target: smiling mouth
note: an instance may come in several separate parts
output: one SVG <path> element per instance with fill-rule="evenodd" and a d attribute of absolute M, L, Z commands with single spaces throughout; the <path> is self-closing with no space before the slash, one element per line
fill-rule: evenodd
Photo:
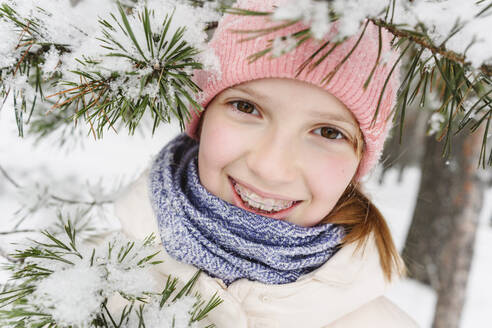
<path fill-rule="evenodd" d="M 250 189 L 229 177 L 235 197 L 236 205 L 251 212 L 265 216 L 279 219 L 286 216 L 292 209 L 302 201 L 285 200 L 272 198 L 267 198 L 259 195 Z"/>

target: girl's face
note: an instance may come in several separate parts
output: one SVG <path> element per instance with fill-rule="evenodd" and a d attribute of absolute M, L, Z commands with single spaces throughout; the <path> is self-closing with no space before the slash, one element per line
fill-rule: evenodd
<path fill-rule="evenodd" d="M 358 124 L 345 106 L 333 96 L 324 90 L 308 83 L 290 79 L 273 79 L 269 78 L 248 82 L 227 89 L 215 97 L 204 114 L 201 130 L 198 161 L 200 181 L 209 192 L 234 205 L 254 213 L 307 227 L 318 224 L 333 208 L 355 174 L 358 167 L 359 157 L 354 146 L 360 136 Z"/>

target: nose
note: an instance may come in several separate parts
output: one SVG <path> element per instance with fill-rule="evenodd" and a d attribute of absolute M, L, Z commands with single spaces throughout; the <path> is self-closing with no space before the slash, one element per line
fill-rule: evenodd
<path fill-rule="evenodd" d="M 273 133 L 270 133 L 262 137 L 253 144 L 247 157 L 247 164 L 252 173 L 264 182 L 277 185 L 291 182 L 295 179 L 296 173 L 296 168 L 295 147 L 288 137 Z"/>

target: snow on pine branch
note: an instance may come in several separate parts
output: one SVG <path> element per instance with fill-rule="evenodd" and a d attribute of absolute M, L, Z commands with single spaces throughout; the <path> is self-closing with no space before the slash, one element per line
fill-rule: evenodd
<path fill-rule="evenodd" d="M 69 120 L 83 115 L 89 122 L 94 136 L 102 134 L 102 126 L 117 128 L 120 119 L 133 131 L 147 108 L 152 113 L 154 129 L 160 121 L 168 121 L 173 113 L 183 122 L 188 114 L 188 104 L 194 104 L 194 96 L 199 90 L 191 81 L 192 69 L 204 67 L 211 69 L 218 67 L 214 55 L 207 49 L 205 29 L 209 21 L 216 21 L 219 16 L 216 10 L 216 4 L 208 3 L 201 7 L 194 7 L 178 0 L 148 0 L 144 1 L 88 0 L 80 1 L 73 8 L 67 0 L 42 1 L 38 0 L 4 0 L 0 12 L 1 37 L 5 41 L 0 48 L 0 94 L 5 97 L 12 95 L 17 101 L 14 105 L 20 135 L 23 135 L 23 125 L 28 123 L 33 115 L 39 123 L 34 125 L 34 132 L 41 136 L 47 135 L 46 131 L 58 129 L 63 125 L 44 121 L 35 111 L 50 108 L 57 120 L 69 124 Z"/>
<path fill-rule="evenodd" d="M 0 3 L 0 33 L 2 41 L 0 48 L 0 94 L 3 98 L 2 103 L 6 102 L 5 98 L 11 95 L 14 99 L 14 107 L 20 136 L 24 135 L 23 126 L 30 119 L 34 108 L 34 104 L 42 102 L 43 87 L 49 92 L 51 83 L 56 81 L 63 66 L 63 56 L 78 46 L 83 39 L 95 33 L 97 26 L 97 15 L 107 10 L 108 6 L 104 2 L 89 0 L 93 6 L 85 8 L 86 12 L 90 11 L 94 16 L 83 16 L 68 1 L 56 0 L 51 1 L 29 0 L 5 0 Z"/>
<path fill-rule="evenodd" d="M 63 232 L 63 218 L 70 218 L 79 234 L 83 240 L 105 235 L 114 230 L 114 215 L 112 211 L 112 203 L 122 190 L 123 182 L 118 181 L 109 186 L 105 184 L 100 180 L 96 183 L 83 182 L 76 177 L 72 176 L 57 180 L 44 170 L 40 170 L 44 173 L 34 181 L 25 178 L 21 183 L 8 176 L 6 171 L 1 172 L 10 179 L 13 188 L 13 192 L 16 202 L 17 208 L 12 217 L 12 222 L 8 231 L 0 231 L 0 235 L 11 235 L 26 232 L 37 232 L 46 227 L 58 226 Z"/>
<path fill-rule="evenodd" d="M 199 272 L 177 292 L 177 279 L 169 278 L 165 286 L 160 286 L 150 271 L 151 266 L 162 262 L 158 258 L 159 249 L 154 245 L 154 236 L 150 236 L 142 241 L 132 241 L 120 234 L 113 235 L 95 247 L 79 244 L 76 230 L 69 221 L 65 226 L 65 235 L 56 237 L 50 232 L 44 232 L 44 240 L 35 242 L 23 250 L 19 250 L 12 256 L 23 261 L 9 267 L 14 284 L 6 285 L 0 293 L 0 324 L 4 327 L 20 327 L 49 326 L 82 328 L 89 327 L 197 327 L 197 322 L 204 318 L 208 312 L 220 304 L 221 300 L 214 295 L 206 304 L 199 295 L 189 296 L 190 292 L 198 276 Z M 127 304 L 122 309 L 107 302 L 117 295 L 124 298 Z"/>
<path fill-rule="evenodd" d="M 219 16 L 213 7 L 219 5 L 222 1 L 208 1 L 203 8 L 186 4 L 198 1 L 163 0 L 131 1 L 120 2 L 121 6 L 114 0 L 82 0 L 73 8 L 64 0 L 3 0 L 4 7 L 0 8 L 0 33 L 5 40 L 0 47 L 0 61 L 7 66 L 0 68 L 0 93 L 5 97 L 10 94 L 14 97 L 14 111 L 21 136 L 23 125 L 29 123 L 32 132 L 44 137 L 52 131 L 62 130 L 59 139 L 64 140 L 80 135 L 67 128 L 73 120 L 84 118 L 93 137 L 101 137 L 106 129 L 118 130 L 125 125 L 131 134 L 143 122 L 150 122 L 152 132 L 162 122 L 167 122 L 174 116 L 182 126 L 188 118 L 190 108 L 200 109 L 196 101 L 199 89 L 192 81 L 192 71 L 197 68 L 218 69 L 215 57 L 206 44 L 207 35 L 204 31 L 210 22 L 218 20 Z M 491 22 L 492 2 L 488 0 L 471 1 L 445 0 L 286 0 L 271 14 L 274 20 L 301 20 L 311 27 L 309 32 L 272 40 L 272 57 L 280 56 L 310 36 L 320 38 L 330 30 L 336 20 L 339 41 L 357 32 L 367 18 L 388 29 L 396 36 L 396 45 L 413 45 L 405 48 L 419 55 L 417 64 L 412 66 L 420 72 L 401 85 L 404 94 L 426 94 L 425 88 L 408 91 L 427 77 L 432 81 L 423 84 L 430 86 L 452 79 L 441 94 L 447 95 L 438 110 L 447 117 L 462 120 L 456 124 L 459 130 L 471 121 L 478 122 L 490 121 L 490 98 L 486 92 L 490 89 L 492 72 L 492 34 L 487 32 Z M 479 100 L 467 111 L 462 100 L 475 95 Z M 457 107 L 465 116 L 447 115 Z M 457 76 L 441 76 L 456 70 L 463 72 Z M 468 85 L 473 85 L 473 92 L 467 92 Z M 418 97 L 405 97 L 412 100 Z"/>
<path fill-rule="evenodd" d="M 371 1 L 361 0 L 334 0 L 330 1 L 308 0 L 288 0 L 274 11 L 272 18 L 278 20 L 300 20 L 309 25 L 313 36 L 320 39 L 330 30 L 334 20 L 337 21 L 337 38 L 341 40 L 358 32 L 362 24 L 367 18 L 380 19 L 402 28 L 426 35 L 434 46 L 444 45 L 446 49 L 466 57 L 466 62 L 470 63 L 474 68 L 492 64 L 492 34 L 488 31 L 492 23 L 492 1 L 430 0 L 375 0 Z"/>
<path fill-rule="evenodd" d="M 182 125 L 189 119 L 188 107 L 200 108 L 194 97 L 200 91 L 191 79 L 193 70 L 204 67 L 211 69 L 217 67 L 214 56 L 208 51 L 205 43 L 207 36 L 205 29 L 209 20 L 217 19 L 217 13 L 207 8 L 196 8 L 177 1 L 165 1 L 149 0 L 137 4 L 128 15 L 122 7 L 118 6 L 118 14 L 110 14 L 110 18 L 98 20 L 103 31 L 97 38 L 101 47 L 84 48 L 78 63 L 73 71 L 72 79 L 65 82 L 67 90 L 57 94 L 62 96 L 54 107 L 64 108 L 75 106 L 78 116 L 86 115 L 86 119 L 96 121 L 98 136 L 102 135 L 103 127 L 112 126 L 119 120 L 124 122 L 132 134 L 147 109 L 152 113 L 154 130 L 161 121 L 169 122 L 173 113 Z"/>
<path fill-rule="evenodd" d="M 394 24 L 404 24 L 414 27 L 417 31 L 424 26 L 427 34 L 435 45 L 445 45 L 446 49 L 466 56 L 466 61 L 471 63 L 473 67 L 478 68 L 482 65 L 487 64 L 492 64 L 492 35 L 488 31 L 492 23 L 492 14 L 491 1 L 461 1 L 457 0 L 439 1 L 430 2 L 420 0 L 411 2 L 403 2 L 404 6 L 397 7 L 398 15 L 395 14 Z M 407 15 L 404 14 L 408 11 Z"/>

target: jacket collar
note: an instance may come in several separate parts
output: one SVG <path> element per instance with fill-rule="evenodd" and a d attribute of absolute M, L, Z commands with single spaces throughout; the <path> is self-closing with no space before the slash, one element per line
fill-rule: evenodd
<path fill-rule="evenodd" d="M 313 277 L 323 281 L 341 284 L 349 284 L 354 282 L 360 273 L 366 269 L 371 268 L 370 274 L 376 277 L 378 276 L 383 277 L 383 273 L 379 263 L 379 254 L 373 237 L 371 234 L 364 243 L 358 248 L 356 242 L 344 246 L 329 260 L 322 266 L 312 272 Z M 364 272 L 367 274 L 370 272 Z"/>

